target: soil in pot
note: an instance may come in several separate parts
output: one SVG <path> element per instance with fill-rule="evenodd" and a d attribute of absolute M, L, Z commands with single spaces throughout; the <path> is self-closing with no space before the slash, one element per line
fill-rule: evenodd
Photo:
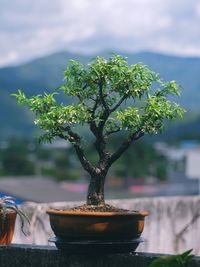
<path fill-rule="evenodd" d="M 83 204 L 85 205 L 77 206 L 72 208 L 64 209 L 66 211 L 84 212 L 127 212 L 129 211 L 125 209 L 121 209 L 114 206 L 108 204 L 102 205 L 91 205 Z"/>

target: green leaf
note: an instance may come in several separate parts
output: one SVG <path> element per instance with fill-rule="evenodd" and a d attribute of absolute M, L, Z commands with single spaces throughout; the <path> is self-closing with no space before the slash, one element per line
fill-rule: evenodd
<path fill-rule="evenodd" d="M 179 255 L 170 256 L 162 257 L 153 261 L 149 266 L 150 267 L 189 267 L 192 260 L 194 256 L 192 255 L 191 254 L 192 250 L 189 250 Z"/>
<path fill-rule="evenodd" d="M 97 57 L 86 65 L 72 59 L 64 72 L 64 81 L 62 86 L 55 89 L 55 93 L 39 95 L 28 97 L 20 90 L 11 96 L 15 97 L 20 105 L 27 105 L 30 110 L 35 114 L 35 123 L 45 132 L 41 139 L 48 142 L 57 137 L 69 138 L 64 130 L 66 126 L 71 126 L 89 124 L 93 121 L 97 128 L 104 124 L 103 132 L 114 131 L 120 128 L 129 132 L 138 131 L 139 129 L 148 134 L 155 134 L 163 131 L 166 120 L 173 120 L 183 116 L 185 110 L 176 103 L 170 100 L 168 96 L 180 94 L 180 86 L 174 81 L 164 82 L 159 75 L 140 62 L 130 66 L 127 59 L 119 55 L 113 55 L 109 58 Z M 63 98 L 73 97 L 75 104 L 66 105 L 58 102 L 55 98 L 55 94 L 62 94 Z M 105 122 L 102 121 L 106 118 Z"/>

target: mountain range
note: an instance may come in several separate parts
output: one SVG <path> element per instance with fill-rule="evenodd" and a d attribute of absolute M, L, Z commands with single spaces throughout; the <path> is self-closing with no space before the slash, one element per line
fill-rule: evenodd
<path fill-rule="evenodd" d="M 1 125 L 0 138 L 4 138 L 15 135 L 20 136 L 31 136 L 34 130 L 32 114 L 26 109 L 17 106 L 16 101 L 10 94 L 20 89 L 26 92 L 27 95 L 39 94 L 43 92 L 48 92 L 62 84 L 63 76 L 63 72 L 67 64 L 70 59 L 75 59 L 85 63 L 96 55 L 81 55 L 65 52 L 61 52 L 37 59 L 22 65 L 11 67 L 1 68 L 0 71 L 0 125 Z M 180 98 L 176 100 L 186 108 L 190 112 L 200 113 L 200 58 L 184 57 L 179 57 L 147 52 L 130 54 L 126 53 L 119 53 L 128 58 L 129 65 L 130 64 L 141 62 L 153 69 L 154 71 L 159 72 L 161 77 L 165 80 L 176 80 L 182 87 L 182 93 Z M 103 53 L 99 55 L 107 56 L 111 55 L 111 53 Z"/>

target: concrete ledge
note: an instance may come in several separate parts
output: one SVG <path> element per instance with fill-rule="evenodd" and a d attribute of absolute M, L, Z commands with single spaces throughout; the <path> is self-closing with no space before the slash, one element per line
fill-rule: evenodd
<path fill-rule="evenodd" d="M 191 196 L 185 197 L 179 196 L 181 197 L 163 197 L 151 198 L 129 199 L 121 199 L 109 201 L 110 204 L 126 209 L 133 210 L 146 210 L 150 212 L 150 216 L 147 217 L 145 221 L 145 226 L 143 234 L 143 238 L 148 241 L 139 246 L 137 250 L 139 252 L 143 252 L 173 254 L 181 253 L 186 250 L 193 249 L 195 255 L 200 255 L 200 247 L 199 243 L 200 237 L 200 196 Z M 46 204 L 30 203 L 21 207 L 30 219 L 30 225 L 27 230 L 28 236 L 24 236 L 21 230 L 21 223 L 19 218 L 17 218 L 13 242 L 20 244 L 49 245 L 48 241 L 49 237 L 54 236 L 49 223 L 49 217 L 46 213 L 46 210 L 50 208 L 61 208 L 72 207 L 80 204 L 81 203 L 67 202 L 62 203 L 50 203 Z"/>
<path fill-rule="evenodd" d="M 9 246 L 0 246 L 0 266 L 3 267 L 148 267 L 151 261 L 159 257 L 165 255 L 157 254 L 141 253 L 119 254 L 99 255 L 101 254 L 93 255 L 68 255 L 61 251 L 58 251 L 55 247 L 45 246 L 18 245 L 17 245 L 13 245 Z M 200 257 L 195 257 L 190 267 L 200 267 Z"/>

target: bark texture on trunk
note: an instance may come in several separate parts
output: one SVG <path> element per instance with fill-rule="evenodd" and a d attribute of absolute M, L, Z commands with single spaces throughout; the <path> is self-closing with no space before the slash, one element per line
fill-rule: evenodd
<path fill-rule="evenodd" d="M 87 204 L 90 205 L 103 205 L 105 204 L 104 197 L 104 190 L 105 176 L 103 175 L 97 175 L 95 176 L 91 176 L 91 177 L 88 189 L 87 200 Z"/>

